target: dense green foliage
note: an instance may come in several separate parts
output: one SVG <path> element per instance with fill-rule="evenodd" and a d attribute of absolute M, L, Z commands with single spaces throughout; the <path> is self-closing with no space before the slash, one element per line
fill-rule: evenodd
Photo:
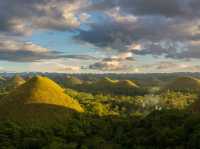
<path fill-rule="evenodd" d="M 136 115 L 140 114 L 141 115 L 146 115 L 155 110 L 170 109 L 185 109 L 195 101 L 199 98 L 198 97 L 197 94 L 192 93 L 172 92 L 165 92 L 161 94 L 157 95 L 149 94 L 151 95 L 137 96 L 122 96 L 114 95 L 116 96 L 110 95 L 96 94 L 94 95 L 89 93 L 79 92 L 76 91 L 71 89 L 66 89 L 66 93 L 72 97 L 78 100 L 84 107 L 87 113 L 99 115 L 98 110 L 99 111 L 102 111 L 102 108 L 104 112 L 99 112 L 101 113 L 100 115 L 114 115 L 118 115 L 128 117 L 136 114 Z"/>
<path fill-rule="evenodd" d="M 63 92 L 61 96 L 69 96 L 82 106 L 85 113 L 69 113 L 69 116 L 63 116 L 63 112 L 66 114 L 64 109 L 57 107 L 50 110 L 51 107 L 46 106 L 45 120 L 38 123 L 31 121 L 27 118 L 26 122 L 8 119 L 1 119 L 0 124 L 0 148 L 5 149 L 94 149 L 195 149 L 200 148 L 200 117 L 199 113 L 195 113 L 192 108 L 197 105 L 195 108 L 199 108 L 197 103 L 199 103 L 199 93 L 191 89 L 187 90 L 160 90 L 164 86 L 158 85 L 144 87 L 136 81 L 138 85 L 129 80 L 121 80 L 115 81 L 109 78 L 80 81 L 75 78 L 70 77 L 67 84 L 60 81 L 60 85 L 64 86 L 66 95 Z M 49 80 L 45 78 L 45 84 L 42 80 L 37 83 L 32 78 L 32 84 L 24 85 L 17 88 L 15 92 L 20 90 L 20 96 L 24 99 L 29 99 L 30 95 L 35 95 L 34 100 L 46 100 L 53 103 L 57 102 L 55 98 L 59 96 L 63 89 L 58 86 Z M 2 83 L 0 98 L 1 101 L 12 95 L 12 100 L 23 101 L 15 93 L 14 96 L 12 90 L 9 94 L 4 88 Z M 40 109 L 45 107 L 36 105 L 37 109 L 33 115 L 39 118 L 43 118 L 43 111 Z M 18 111 L 30 113 L 31 106 L 28 106 L 24 109 L 16 107 Z M 59 116 L 62 121 L 56 120 L 54 114 Z M 59 95 L 53 93 L 58 90 Z M 33 116 L 32 112 L 28 117 Z M 53 123 L 48 122 L 54 119 Z M 64 78 L 60 80 L 66 80 L 66 76 Z M 152 79 L 148 81 L 152 84 Z M 30 88 L 27 93 L 27 88 Z"/>
<path fill-rule="evenodd" d="M 129 149 L 161 149 L 165 148 L 174 149 L 193 149 L 200 147 L 199 140 L 199 133 L 200 117 L 197 115 L 182 111 L 172 110 L 166 111 L 156 111 L 142 119 L 131 119 L 109 116 L 111 117 L 84 116 L 78 115 L 66 123 L 54 125 L 49 127 L 35 126 L 31 124 L 27 125 L 21 125 L 10 121 L 0 122 L 0 144 L 1 148 L 36 149 L 44 148 L 57 149 L 94 149 L 116 149 L 120 148 Z"/>

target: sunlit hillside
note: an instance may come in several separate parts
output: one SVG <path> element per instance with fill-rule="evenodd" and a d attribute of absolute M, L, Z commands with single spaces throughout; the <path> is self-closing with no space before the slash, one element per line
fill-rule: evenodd
<path fill-rule="evenodd" d="M 0 104 L 1 109 L 0 110 L 0 115 L 3 116 L 15 118 L 15 116 L 22 118 L 25 116 L 33 117 L 36 115 L 40 117 L 39 115 L 44 116 L 45 114 L 49 116 L 51 115 L 54 110 L 54 115 L 56 115 L 56 111 L 58 111 L 58 115 L 60 114 L 60 110 L 62 111 L 66 109 L 72 110 L 73 111 L 82 112 L 84 111 L 80 104 L 69 96 L 64 93 L 64 89 L 63 89 L 58 85 L 54 82 L 46 77 L 36 76 L 38 77 L 34 77 L 11 92 L 3 98 L 1 99 Z M 52 114 L 52 119 L 54 118 Z"/>

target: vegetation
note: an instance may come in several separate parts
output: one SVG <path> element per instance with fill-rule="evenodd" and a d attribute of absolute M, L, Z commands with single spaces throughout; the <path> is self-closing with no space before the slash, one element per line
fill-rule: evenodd
<path fill-rule="evenodd" d="M 15 89 L 10 91 L 1 90 L 0 101 L 0 148 L 11 149 L 36 149 L 115 149 L 191 149 L 200 148 L 199 138 L 200 128 L 200 119 L 199 112 L 200 107 L 199 92 L 197 91 L 198 83 L 198 79 L 189 77 L 179 77 L 170 85 L 166 85 L 163 90 L 163 80 L 161 84 L 145 87 L 138 81 L 133 81 L 126 79 L 97 78 L 82 80 L 73 78 L 69 80 L 79 80 L 77 84 L 72 82 L 65 86 L 62 82 L 67 77 L 59 78 L 61 77 L 53 78 L 65 88 L 61 88 L 58 84 L 46 77 L 36 76 L 26 82 Z M 149 82 L 153 82 L 150 78 Z"/>
<path fill-rule="evenodd" d="M 196 78 L 192 77 L 180 77 L 176 79 L 171 83 L 169 84 L 165 87 L 165 90 L 180 91 L 185 92 L 189 92 L 187 91 L 191 92 L 191 91 L 195 92 L 199 92 L 200 90 L 200 80 Z"/>
<path fill-rule="evenodd" d="M 130 80 L 113 80 L 107 77 L 103 78 L 102 78 L 96 81 L 83 83 L 72 88 L 80 91 L 85 92 L 89 92 L 95 94 L 104 94 L 121 95 L 125 95 L 129 96 L 138 95 L 143 95 L 147 93 L 147 89 L 140 87 L 132 81 Z"/>
<path fill-rule="evenodd" d="M 7 90 L 11 90 L 16 88 L 25 83 L 26 82 L 21 76 L 17 75 L 15 75 L 15 76 L 8 80 L 8 83 L 6 87 Z"/>
<path fill-rule="evenodd" d="M 56 83 L 45 77 L 38 76 L 31 79 L 27 82 L 16 89 L 10 92 L 8 95 L 1 99 L 1 106 L 0 104 L 1 109 L 0 112 L 5 114 L 1 115 L 0 116 L 0 117 L 7 118 L 19 118 L 20 116 L 20 119 L 24 117 L 31 117 L 35 115 L 44 115 L 44 118 L 47 114 L 49 117 L 48 111 L 55 111 L 58 109 L 64 109 L 64 107 L 75 111 L 82 112 L 84 111 L 80 104 L 69 96 L 65 94 L 63 89 L 58 85 Z M 40 116 L 39 119 L 40 121 Z"/>

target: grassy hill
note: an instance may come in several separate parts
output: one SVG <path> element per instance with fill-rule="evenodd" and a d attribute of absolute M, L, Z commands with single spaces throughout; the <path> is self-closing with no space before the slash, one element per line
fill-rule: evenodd
<path fill-rule="evenodd" d="M 164 89 L 164 90 L 177 91 L 200 91 L 200 80 L 196 78 L 192 77 L 180 77 L 176 79 L 167 85 Z"/>
<path fill-rule="evenodd" d="M 67 76 L 69 77 L 66 77 L 63 81 L 64 86 L 67 87 L 74 87 L 74 86 L 82 84 L 82 82 L 79 78 L 71 76 Z"/>
<path fill-rule="evenodd" d="M 6 79 L 4 77 L 0 76 L 0 81 L 6 81 Z"/>
<path fill-rule="evenodd" d="M 1 76 L 0 77 L 0 87 L 4 87 L 6 82 L 6 79 Z"/>
<path fill-rule="evenodd" d="M 31 79 L 25 83 L 14 90 L 0 101 L 0 113 L 2 113 L 13 118 L 29 118 L 33 119 L 38 117 L 39 118 L 41 117 L 49 119 L 50 118 L 58 118 L 58 117 L 62 118 L 63 116 L 63 110 L 64 111 L 69 110 L 73 111 L 82 112 L 84 111 L 80 104 L 69 96 L 65 94 L 63 89 L 57 84 L 51 80 L 45 77 L 38 76 Z M 67 111 L 66 113 L 65 114 L 67 115 Z"/>
<path fill-rule="evenodd" d="M 130 80 L 121 80 L 119 81 L 118 81 L 116 85 L 123 88 L 139 88 L 139 86 Z"/>
<path fill-rule="evenodd" d="M 81 88 L 80 90 L 82 91 L 94 93 L 112 94 L 121 95 L 135 95 L 144 94 L 145 91 L 132 81 L 130 80 L 113 80 L 107 77 L 103 78 L 102 78 L 96 81 L 91 83 L 83 84 L 82 83 Z"/>
<path fill-rule="evenodd" d="M 17 75 L 14 76 L 14 77 L 9 80 L 8 81 L 7 88 L 8 90 L 17 88 L 18 87 L 26 82 L 21 76 Z"/>

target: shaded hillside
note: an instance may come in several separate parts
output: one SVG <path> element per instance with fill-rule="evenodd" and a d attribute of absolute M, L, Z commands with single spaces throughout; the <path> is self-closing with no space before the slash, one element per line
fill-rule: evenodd
<path fill-rule="evenodd" d="M 4 77 L 0 76 L 0 81 L 6 81 L 6 79 Z"/>
<path fill-rule="evenodd" d="M 61 87 L 51 80 L 45 77 L 42 77 L 38 76 L 31 79 L 13 91 L 1 100 L 0 105 L 1 106 L 0 113 L 5 113 L 3 114 L 14 118 L 19 117 L 23 119 L 25 117 L 35 118 L 44 117 L 48 116 L 49 117 L 58 115 L 58 117 L 61 117 L 59 112 L 60 111 L 66 111 L 66 109 L 68 109 L 79 112 L 83 112 L 84 111 L 78 102 L 73 99 L 64 93 L 64 91 Z M 56 115 L 57 110 L 58 112 Z"/>
<path fill-rule="evenodd" d="M 14 77 L 9 80 L 8 79 L 8 83 L 6 87 L 8 90 L 14 89 L 18 87 L 26 82 L 21 76 L 17 75 L 14 76 Z"/>
<path fill-rule="evenodd" d="M 4 77 L 0 76 L 0 87 L 2 88 L 3 87 L 4 88 L 5 87 L 6 79 Z"/>
<path fill-rule="evenodd" d="M 180 77 L 176 79 L 167 85 L 164 89 L 166 92 L 166 90 L 173 91 L 193 91 L 191 92 L 196 91 L 194 92 L 198 91 L 196 92 L 200 91 L 200 80 L 196 78 L 192 77 Z"/>
<path fill-rule="evenodd" d="M 87 83 L 80 85 L 78 89 L 82 91 L 94 93 L 112 94 L 121 95 L 135 95 L 144 94 L 146 91 L 142 88 L 137 85 L 133 82 L 129 80 L 113 80 L 107 77 L 103 78 L 102 78 L 94 82 L 88 83 Z"/>
<path fill-rule="evenodd" d="M 65 87 L 74 87 L 74 86 L 82 84 L 82 82 L 79 78 L 71 76 L 69 76 L 65 78 L 62 83 Z"/>

